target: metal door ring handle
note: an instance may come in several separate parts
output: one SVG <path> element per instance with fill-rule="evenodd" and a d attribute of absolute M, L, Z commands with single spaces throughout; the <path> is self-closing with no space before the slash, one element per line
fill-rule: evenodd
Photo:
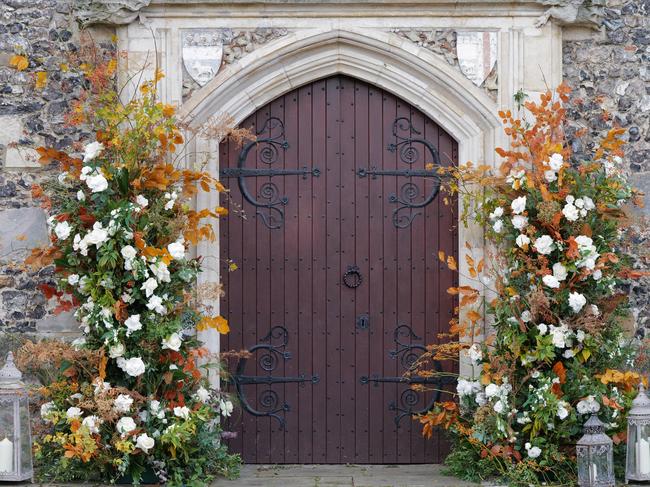
<path fill-rule="evenodd" d="M 354 265 L 349 265 L 347 269 L 343 276 L 343 283 L 349 288 L 353 289 L 359 287 L 363 281 L 363 277 L 358 266 Z"/>

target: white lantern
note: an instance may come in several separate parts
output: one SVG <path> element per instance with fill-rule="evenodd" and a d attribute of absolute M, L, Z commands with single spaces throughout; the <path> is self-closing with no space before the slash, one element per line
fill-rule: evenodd
<path fill-rule="evenodd" d="M 604 432 L 604 425 L 594 413 L 584 424 L 584 434 L 577 443 L 576 447 L 578 474 L 578 485 L 581 487 L 614 487 L 615 483 L 613 463 L 613 442 Z"/>
<path fill-rule="evenodd" d="M 626 456 L 626 482 L 630 480 L 641 481 L 645 481 L 650 480 L 650 399 L 647 395 L 644 386 L 640 382 L 638 395 L 632 403 L 632 407 L 628 414 L 628 424 Z"/>
<path fill-rule="evenodd" d="M 0 371 L 0 481 L 21 481 L 31 479 L 33 475 L 31 433 L 29 405 L 27 392 L 21 380 L 22 376 L 21 372 L 15 367 L 13 355 L 10 351 L 5 364 Z"/>

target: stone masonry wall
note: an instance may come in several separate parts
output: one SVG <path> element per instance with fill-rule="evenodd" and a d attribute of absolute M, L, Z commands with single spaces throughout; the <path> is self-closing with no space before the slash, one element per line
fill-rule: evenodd
<path fill-rule="evenodd" d="M 47 240 L 45 216 L 30 196 L 30 186 L 53 173 L 46 168 L 41 168 L 33 162 L 35 147 L 44 144 L 66 149 L 85 137 L 83 131 L 64 126 L 63 115 L 82 87 L 82 81 L 74 74 L 59 69 L 78 48 L 80 36 L 72 10 L 75 0 L 1 0 L 0 6 L 0 331 L 61 335 L 73 332 L 77 327 L 69 315 L 52 316 L 51 308 L 38 289 L 38 284 L 52 281 L 54 271 L 50 268 L 35 272 L 24 269 L 20 264 L 28 249 Z M 609 0 L 604 29 L 585 40 L 568 40 L 564 42 L 564 77 L 575 90 L 570 115 L 575 127 L 590 126 L 590 140 L 606 129 L 602 116 L 603 108 L 627 131 L 626 168 L 635 184 L 650 194 L 650 0 Z M 650 327 L 650 280 L 631 287 L 638 325 Z M 647 224 L 638 224 L 639 232 L 634 236 L 635 251 L 639 266 L 647 266 L 650 235 Z M 26 71 L 18 72 L 9 65 L 9 59 L 16 53 L 25 54 L 30 64 Z M 42 70 L 49 72 L 47 85 L 42 91 L 34 88 L 35 73 Z M 577 152 L 589 150 L 589 139 L 585 145 L 573 144 Z"/>
<path fill-rule="evenodd" d="M 589 131 L 584 144 L 574 142 L 574 151 L 584 153 L 593 147 L 595 138 L 603 135 L 612 121 L 627 130 L 624 167 L 635 186 L 650 195 L 650 0 L 609 0 L 605 11 L 604 30 L 590 39 L 564 42 L 563 47 L 564 80 L 574 89 L 569 115 L 574 128 L 588 127 Z M 630 286 L 634 314 L 639 335 L 650 334 L 650 279 L 645 279 Z M 650 227 L 645 219 L 648 209 L 638 212 L 638 220 L 633 222 L 630 249 L 635 256 L 638 268 L 647 268 L 650 263 Z M 609 123 L 603 117 L 603 110 L 609 114 Z"/>

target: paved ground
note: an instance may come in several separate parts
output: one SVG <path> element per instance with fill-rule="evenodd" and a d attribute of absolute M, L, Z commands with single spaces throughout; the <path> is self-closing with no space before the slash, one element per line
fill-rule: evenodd
<path fill-rule="evenodd" d="M 406 466 L 378 465 L 285 465 L 277 466 L 245 465 L 242 469 L 241 477 L 234 481 L 219 480 L 212 486 L 227 487 L 379 487 L 454 487 L 477 486 L 449 477 L 444 476 L 440 473 L 441 465 L 410 465 Z"/>

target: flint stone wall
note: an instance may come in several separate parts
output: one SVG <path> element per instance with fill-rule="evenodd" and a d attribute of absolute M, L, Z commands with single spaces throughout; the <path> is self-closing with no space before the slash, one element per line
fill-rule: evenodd
<path fill-rule="evenodd" d="M 0 331 L 59 336 L 76 333 L 77 325 L 69 314 L 52 316 L 53 304 L 47 302 L 38 289 L 39 284 L 53 282 L 53 268 L 31 271 L 20 264 L 29 249 L 47 239 L 44 214 L 30 196 L 31 185 L 53 175 L 53 170 L 39 167 L 35 161 L 34 148 L 45 144 L 61 149 L 72 148 L 87 136 L 81 129 L 66 126 L 62 116 L 82 90 L 82 79 L 64 69 L 68 57 L 79 49 L 80 33 L 73 11 L 74 0 L 4 0 L 0 5 L 0 183 Z M 604 108 L 627 131 L 626 168 L 635 184 L 650 193 L 650 0 L 608 0 L 601 31 L 586 31 L 577 36 L 567 32 L 563 46 L 565 80 L 575 89 L 569 114 L 575 128 L 589 127 L 586 144 L 574 143 L 575 152 L 588 152 L 595 139 L 607 129 L 601 113 Z M 630 286 L 639 334 L 643 334 L 646 326 L 650 327 L 650 281 L 646 280 Z M 650 235 L 647 224 L 637 222 L 632 250 L 639 267 L 647 266 Z M 30 63 L 28 69 L 20 73 L 8 65 L 14 53 L 25 53 Z M 45 89 L 34 90 L 35 72 L 48 70 L 49 78 Z"/>

